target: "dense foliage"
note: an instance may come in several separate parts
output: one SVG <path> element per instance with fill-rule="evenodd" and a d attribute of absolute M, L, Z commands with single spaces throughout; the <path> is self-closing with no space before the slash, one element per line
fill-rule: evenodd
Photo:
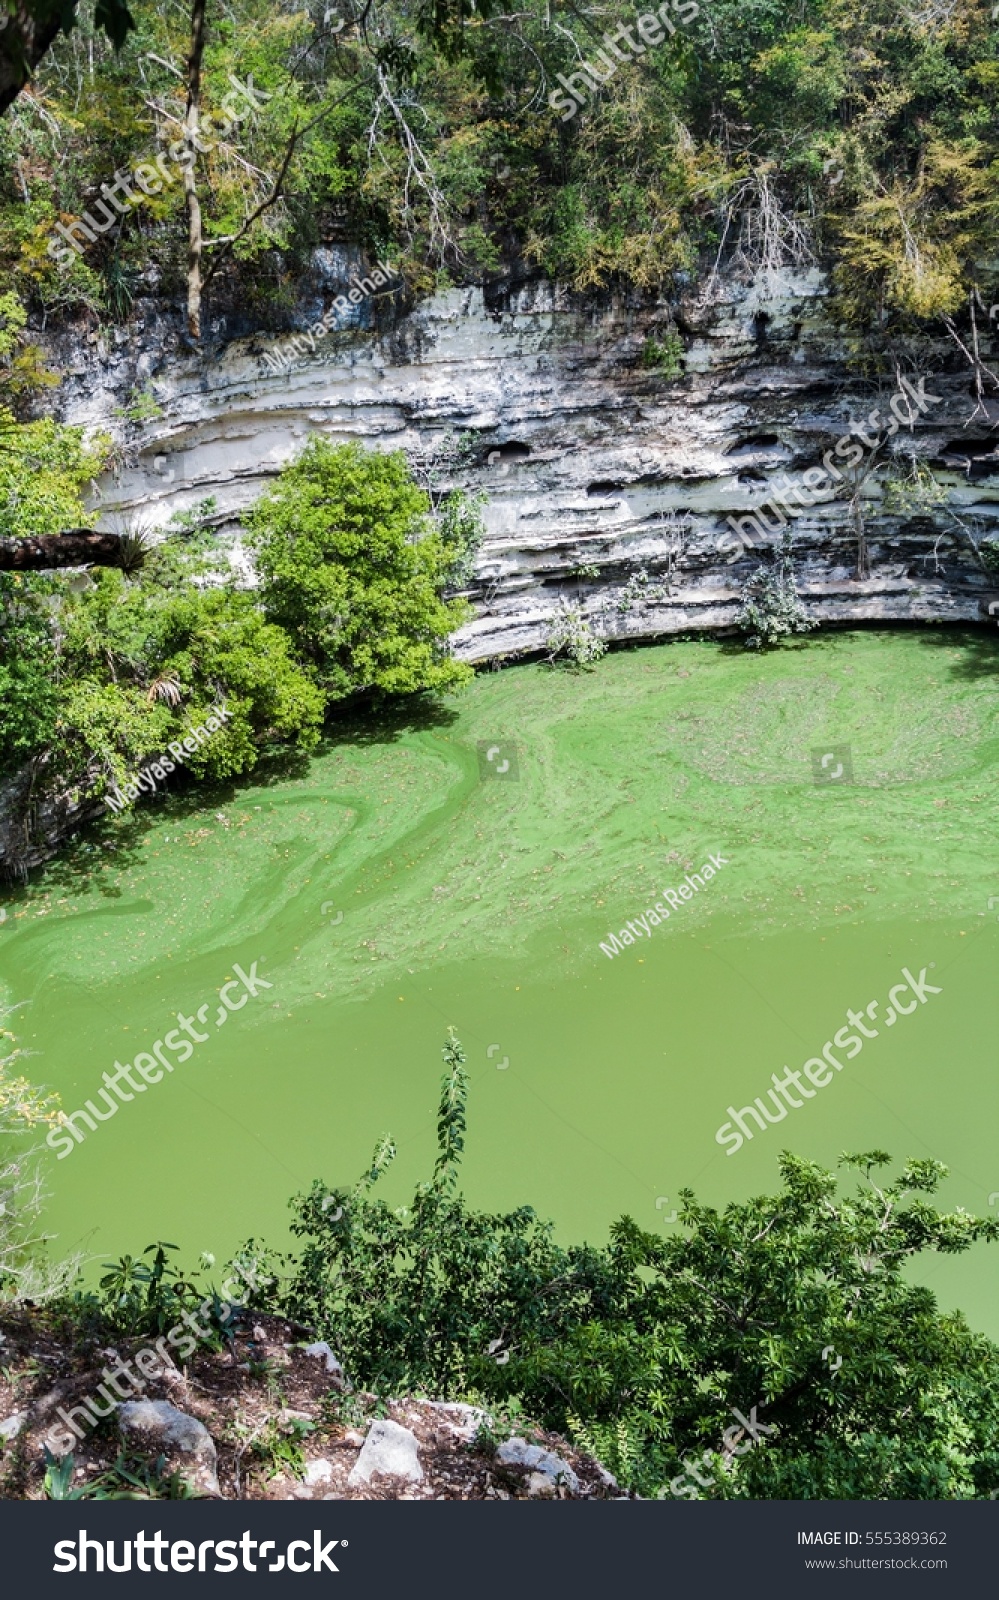
<path fill-rule="evenodd" d="M 373 9 L 239 0 L 223 12 L 207 7 L 201 108 L 206 119 L 218 112 L 235 76 L 269 98 L 196 160 L 208 274 L 230 297 L 238 278 L 241 310 L 280 321 L 308 250 L 333 234 L 397 256 L 411 287 L 482 278 L 518 252 L 580 289 L 616 281 L 677 290 L 722 257 L 766 276 L 789 263 L 826 260 L 835 268 L 839 318 L 875 360 L 920 336 L 926 322 L 988 307 L 992 287 L 999 159 L 993 106 L 999 69 L 999 22 L 987 0 L 725 0 L 679 5 L 672 35 L 604 71 L 598 62 L 604 34 L 638 17 L 617 5 L 531 0 L 511 18 L 488 7 L 388 1 Z M 185 195 L 180 181 L 137 199 L 64 271 L 47 252 L 53 224 L 80 216 L 112 177 L 169 148 L 184 118 L 190 15 L 139 2 L 133 8 L 136 27 L 117 54 L 84 6 L 74 32 L 56 43 L 0 126 L 0 270 L 19 306 L 51 315 L 83 306 L 102 322 L 124 321 L 140 289 L 180 290 L 186 263 Z M 570 116 L 562 83 L 589 59 L 608 80 Z M 668 328 L 661 349 L 677 372 L 678 335 Z M 19 313 L 0 301 L 9 344 Z"/>
<path fill-rule="evenodd" d="M 472 613 L 462 602 L 441 599 L 455 557 L 429 523 L 430 502 L 413 483 L 403 454 L 379 455 L 355 445 L 339 446 L 314 438 L 274 489 L 257 502 L 250 520 L 266 615 L 287 630 L 331 700 L 361 689 L 405 694 L 419 688 L 446 689 L 467 681 L 472 672 L 446 654 L 446 637 Z"/>
<path fill-rule="evenodd" d="M 448 520 L 443 537 L 403 458 L 316 443 L 287 468 L 253 514 L 263 581 L 261 594 L 241 588 L 211 527 L 212 502 L 175 518 L 162 541 L 138 532 L 135 571 L 95 568 L 90 574 L 0 574 L 0 774 L 35 762 L 36 794 L 78 786 L 98 793 L 125 782 L 223 704 L 229 720 L 185 765 L 197 777 L 222 779 L 248 773 L 275 744 L 315 748 L 330 704 L 361 688 L 401 694 L 457 687 L 471 674 L 448 654 L 447 637 L 466 615 L 463 603 L 442 596 L 476 532 L 474 508 Z M 0 458 L 0 490 L 7 487 L 12 518 L 43 534 L 83 519 L 80 493 L 96 457 L 80 443 L 78 431 L 43 423 L 16 428 Z"/>
<path fill-rule="evenodd" d="M 251 1239 L 213 1287 L 211 1256 L 186 1274 L 170 1261 L 177 1247 L 163 1242 L 107 1265 L 97 1287 L 68 1293 L 56 1279 L 53 1312 L 68 1339 L 96 1344 L 160 1336 L 199 1306 L 206 1349 L 220 1350 L 262 1309 L 288 1314 L 331 1344 L 353 1383 L 382 1396 L 413 1392 L 482 1402 L 501 1427 L 524 1416 L 565 1432 L 644 1496 L 672 1497 L 912 1500 L 992 1498 L 999 1489 L 999 1350 L 915 1281 L 921 1252 L 957 1253 L 999 1237 L 999 1223 L 937 1210 L 929 1200 L 946 1170 L 933 1160 L 910 1161 L 890 1182 L 879 1175 L 891 1158 L 879 1151 L 841 1158 L 858 1175 L 850 1193 L 817 1164 L 783 1153 L 780 1192 L 715 1209 L 685 1190 L 676 1234 L 649 1233 L 626 1216 L 613 1226 L 607 1246 L 562 1246 L 528 1205 L 502 1215 L 472 1210 L 458 1189 L 469 1092 L 463 1052 L 452 1030 L 445 1045 L 436 1166 L 407 1207 L 393 1208 L 372 1193 L 396 1154 L 391 1137 L 379 1140 L 369 1169 L 352 1189 L 318 1183 L 291 1202 L 300 1250 L 284 1256 Z M 0 1063 L 0 1130 L 53 1117 L 54 1110 Z M 45 1292 L 41 1274 L 24 1279 L 25 1249 L 0 1230 L 0 1298 Z"/>
<path fill-rule="evenodd" d="M 795 580 L 792 537 L 785 529 L 779 549 L 773 552 L 769 565 L 760 566 L 747 579 L 742 592 L 742 607 L 736 622 L 746 637 L 747 648 L 757 649 L 775 646 L 788 636 L 810 631 L 817 625 L 809 617 L 798 595 Z"/>
<path fill-rule="evenodd" d="M 842 1159 L 862 1174 L 855 1192 L 840 1195 L 834 1175 L 785 1152 L 780 1192 L 717 1210 L 684 1193 L 679 1233 L 662 1238 L 622 1218 L 605 1248 L 561 1246 L 528 1206 L 500 1216 L 470 1210 L 457 1189 L 469 1084 L 454 1035 L 446 1045 L 436 1166 L 407 1209 L 395 1210 L 370 1192 L 395 1155 L 391 1139 L 379 1142 L 369 1171 L 353 1190 L 318 1184 L 293 1202 L 294 1230 L 305 1246 L 291 1266 L 283 1303 L 333 1344 L 356 1380 L 385 1393 L 412 1389 L 452 1396 L 475 1394 L 495 1407 L 519 1403 L 530 1415 L 569 1432 L 644 1494 L 749 1498 L 978 1498 L 999 1489 L 999 1350 L 913 1281 L 912 1262 L 923 1251 L 958 1252 L 999 1235 L 999 1223 L 937 1211 L 928 1200 L 946 1171 L 935 1161 L 913 1160 L 890 1182 L 876 1176 L 890 1158 L 880 1151 Z M 733 1415 L 761 1425 L 755 1445 Z"/>

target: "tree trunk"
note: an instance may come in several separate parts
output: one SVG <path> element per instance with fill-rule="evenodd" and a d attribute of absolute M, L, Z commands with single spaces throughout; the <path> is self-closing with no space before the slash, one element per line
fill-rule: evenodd
<path fill-rule="evenodd" d="M 35 68 L 55 41 L 61 27 L 61 9 L 53 6 L 51 14 L 44 21 L 36 19 L 23 4 L 18 4 L 12 16 L 4 8 L 2 19 L 7 23 L 0 31 L 0 113 L 5 111 L 29 81 Z"/>
<path fill-rule="evenodd" d="M 0 539 L 0 571 L 37 571 L 87 565 L 122 567 L 122 542 L 120 536 L 83 529 L 72 529 L 57 535 Z"/>
<path fill-rule="evenodd" d="M 188 94 L 185 121 L 185 139 L 190 159 L 184 166 L 183 180 L 188 219 L 187 305 L 188 329 L 192 338 L 201 339 L 202 261 L 203 238 L 201 209 L 197 194 L 195 172 L 196 150 L 195 139 L 199 132 L 202 62 L 205 38 L 205 18 L 206 0 L 193 0 L 191 15 L 191 44 L 188 65 Z"/>

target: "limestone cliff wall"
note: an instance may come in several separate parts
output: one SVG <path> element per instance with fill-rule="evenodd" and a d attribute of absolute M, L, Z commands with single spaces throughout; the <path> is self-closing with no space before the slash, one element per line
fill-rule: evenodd
<path fill-rule="evenodd" d="M 488 534 L 471 592 L 478 614 L 457 638 L 457 652 L 470 661 L 537 650 L 560 596 L 573 599 L 607 638 L 639 637 L 732 626 L 741 583 L 760 558 L 751 550 L 733 562 L 727 518 L 765 503 L 783 473 L 795 480 L 876 403 L 883 409 L 896 384 L 863 383 L 847 367 L 843 342 L 827 316 L 827 281 L 814 269 L 753 284 L 722 278 L 669 308 L 614 295 L 588 301 L 538 279 L 444 292 L 403 313 L 365 301 L 351 329 L 328 336 L 284 371 L 272 372 L 265 357 L 286 346 L 286 338 L 216 331 L 211 353 L 185 351 L 170 319 L 149 302 L 144 320 L 114 347 L 55 352 L 69 375 L 59 395 L 64 420 L 108 426 L 131 391 L 153 397 L 162 414 L 133 437 L 121 475 L 98 486 L 100 509 L 157 521 L 212 494 L 239 563 L 239 514 L 312 433 L 425 455 L 451 436 L 464 442 L 465 460 L 440 481 L 485 491 Z M 886 443 L 860 495 L 868 547 L 865 575 L 858 578 L 858 539 L 847 492 L 794 518 L 801 595 L 822 622 L 980 620 L 999 585 L 975 554 L 975 544 L 999 532 L 999 458 L 993 442 L 999 404 L 976 408 L 970 370 L 954 347 L 944 343 L 910 377 L 939 399 Z M 916 453 L 951 491 L 947 507 L 890 512 L 880 482 L 883 470 Z M 345 249 L 319 251 L 296 321 L 307 330 L 357 265 Z M 684 376 L 670 381 L 642 364 L 643 348 L 674 317 L 688 344 Z"/>
<path fill-rule="evenodd" d="M 50 340 L 50 360 L 67 375 L 55 399 L 61 419 L 115 431 L 124 445 L 121 472 L 94 487 L 94 516 L 162 521 L 213 495 L 220 538 L 230 540 L 233 562 L 253 578 L 240 545 L 240 514 L 313 432 L 427 458 L 451 439 L 463 452 L 437 482 L 485 492 L 487 535 L 471 590 L 477 616 L 457 635 L 456 652 L 474 662 L 539 650 L 560 597 L 575 601 L 602 635 L 618 640 L 733 627 L 742 583 L 761 558 L 752 550 L 733 561 L 728 518 L 764 505 L 785 475 L 795 481 L 877 403 L 883 411 L 894 386 L 864 383 L 849 372 L 842 340 L 827 315 L 827 281 L 814 269 L 753 285 L 723 278 L 669 307 L 622 296 L 582 299 L 537 278 L 448 291 L 407 310 L 391 297 L 357 307 L 352 328 L 331 335 L 279 373 L 266 360 L 288 341 L 216 323 L 205 351 L 185 349 L 178 318 L 153 296 L 137 302 L 135 322 L 110 342 L 69 330 Z M 888 509 L 880 469 L 862 487 L 867 575 L 858 578 L 858 536 L 847 493 L 793 517 L 799 589 L 815 618 L 827 623 L 986 621 L 999 589 L 975 548 L 999 532 L 999 458 L 993 440 L 999 405 L 976 406 L 970 370 L 957 351 L 942 343 L 911 377 L 937 399 L 878 452 L 886 470 L 915 453 L 949 490 L 948 504 L 915 513 Z M 44 775 L 27 770 L 0 791 L 0 869 L 15 876 L 54 853 L 63 837 L 102 808 L 85 794 L 45 796 Z M 310 328 L 360 264 L 347 249 L 318 251 L 295 318 L 300 329 Z M 643 349 L 675 320 L 687 346 L 684 376 L 670 380 L 643 365 Z M 138 393 L 157 404 L 156 420 L 128 431 L 121 416 Z"/>

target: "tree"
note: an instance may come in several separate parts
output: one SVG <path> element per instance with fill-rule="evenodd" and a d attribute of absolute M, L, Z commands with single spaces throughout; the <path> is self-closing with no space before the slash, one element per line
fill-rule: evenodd
<path fill-rule="evenodd" d="M 92 589 L 69 601 L 61 618 L 60 673 L 63 683 L 55 764 L 63 780 L 79 774 L 82 760 L 106 783 L 121 784 L 153 757 L 224 703 L 230 717 L 204 748 L 184 762 L 196 776 L 223 779 L 249 772 L 258 764 L 262 747 L 279 740 L 306 750 L 314 748 L 321 734 L 324 696 L 295 661 L 287 634 L 263 618 L 253 595 L 225 587 L 196 588 L 190 582 L 175 591 L 156 582 L 167 556 L 155 553 L 142 582 L 127 584 L 119 574 L 104 573 Z"/>
<path fill-rule="evenodd" d="M 63 427 L 49 419 L 20 425 L 0 406 L 0 572 L 32 572 L 88 564 L 128 568 L 140 562 L 143 553 L 133 537 L 73 525 L 84 518 L 83 491 L 93 477 L 105 467 L 109 458 L 110 440 L 102 435 L 85 445 L 81 427 Z"/>
<path fill-rule="evenodd" d="M 38 594 L 26 588 L 20 579 L 0 575 L 0 772 L 19 767 L 54 734 L 59 698 L 55 683 L 55 658 L 49 626 Z"/>
<path fill-rule="evenodd" d="M 201 210 L 194 173 L 194 142 L 199 130 L 202 66 L 205 41 L 205 20 L 206 0 L 193 0 L 191 11 L 191 38 L 188 64 L 187 101 L 184 126 L 186 145 L 191 158 L 184 166 L 183 180 L 189 232 L 188 261 L 188 297 L 187 302 L 188 330 L 193 338 L 200 338 L 201 331 L 202 253 L 202 229 Z"/>
<path fill-rule="evenodd" d="M 455 555 L 429 523 L 429 499 L 413 482 L 403 453 L 382 455 L 353 444 L 339 446 L 314 438 L 254 507 L 249 517 L 267 618 L 287 629 L 331 701 L 365 689 L 395 694 L 448 689 L 468 681 L 472 672 L 449 656 L 446 639 L 471 613 L 465 602 L 441 598 Z"/>

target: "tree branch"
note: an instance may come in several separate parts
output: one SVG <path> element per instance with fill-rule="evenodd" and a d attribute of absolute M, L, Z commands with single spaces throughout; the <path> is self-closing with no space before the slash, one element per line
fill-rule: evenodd
<path fill-rule="evenodd" d="M 247 233 L 259 216 L 280 198 L 283 183 L 296 147 L 301 138 L 360 89 L 363 84 L 355 84 L 352 88 L 300 128 L 296 126 L 291 133 L 281 165 L 270 192 L 254 209 L 236 233 L 217 242 L 223 246 L 204 275 L 203 287 L 207 287 L 218 271 L 222 263 L 236 245 Z"/>
<path fill-rule="evenodd" d="M 120 536 L 77 528 L 56 535 L 0 539 L 0 571 L 37 571 L 87 565 L 122 568 L 122 541 Z"/>

